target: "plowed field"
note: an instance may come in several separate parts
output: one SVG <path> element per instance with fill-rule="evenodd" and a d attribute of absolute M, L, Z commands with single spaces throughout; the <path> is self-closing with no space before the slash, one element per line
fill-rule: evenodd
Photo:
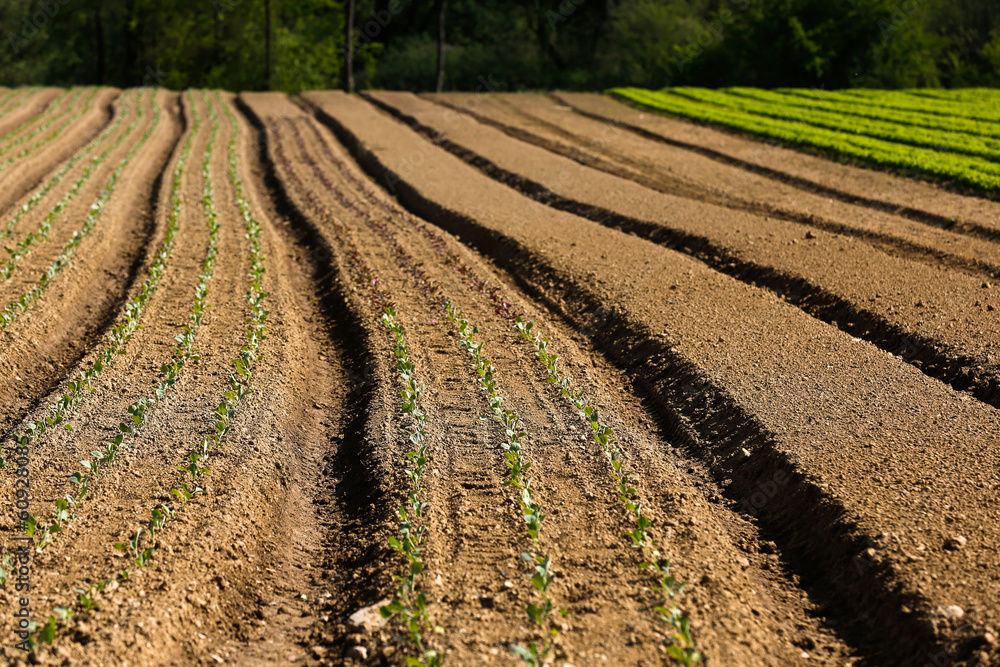
<path fill-rule="evenodd" d="M 1 582 L 3 655 L 10 664 L 428 664 L 673 665 L 1000 665 L 1000 327 L 1000 203 L 646 112 L 599 95 L 240 94 L 82 88 L 14 90 L 0 101 L 0 191 L 0 262 Z"/>

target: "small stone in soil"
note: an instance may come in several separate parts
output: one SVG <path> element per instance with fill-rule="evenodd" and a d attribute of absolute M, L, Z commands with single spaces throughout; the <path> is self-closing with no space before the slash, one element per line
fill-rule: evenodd
<path fill-rule="evenodd" d="M 368 656 L 368 652 L 366 647 L 360 646 L 352 646 L 347 650 L 346 657 L 351 658 L 357 660 L 366 660 Z"/>
<path fill-rule="evenodd" d="M 967 543 L 967 539 L 963 536 L 957 535 L 947 539 L 944 546 L 946 550 L 956 551 L 965 547 Z"/>

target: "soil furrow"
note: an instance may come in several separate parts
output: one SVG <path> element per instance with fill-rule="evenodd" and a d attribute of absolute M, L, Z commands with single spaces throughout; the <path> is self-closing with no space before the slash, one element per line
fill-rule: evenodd
<path fill-rule="evenodd" d="M 322 106 L 321 114 L 379 182 L 390 185 L 408 205 L 455 232 L 516 274 L 521 282 L 581 327 L 597 312 L 608 319 L 594 340 L 637 377 L 659 404 L 665 424 L 709 463 L 731 498 L 752 498 L 758 484 L 770 489 L 778 472 L 785 478 L 757 514 L 765 536 L 775 541 L 809 591 L 838 617 L 838 632 L 877 664 L 898 664 L 946 651 L 957 660 L 971 660 L 989 645 L 981 639 L 997 621 L 984 597 L 994 584 L 982 585 L 998 536 L 985 533 L 983 510 L 998 483 L 991 464 L 996 411 L 962 397 L 884 353 L 809 318 L 765 293 L 736 283 L 679 254 L 532 202 L 493 182 L 396 123 L 373 113 L 364 103 L 332 92 L 306 96 Z M 953 551 L 947 545 L 965 533 L 976 533 L 977 548 Z M 946 508 L 947 518 L 913 512 L 918 506 Z M 933 484 L 912 485 L 929 470 L 937 471 Z M 984 461 L 973 474 L 957 461 Z M 913 428 L 914 415 L 930 415 L 920 429 Z M 948 582 L 930 575 L 948 571 Z M 949 605 L 962 609 L 960 622 Z"/>
<path fill-rule="evenodd" d="M 445 110 L 409 94 L 375 93 L 370 96 L 443 147 L 494 178 L 543 203 L 646 238 L 697 257 L 710 266 L 747 283 L 766 286 L 782 298 L 801 306 L 806 312 L 905 359 L 924 372 L 995 406 L 1000 405 L 1000 340 L 978 333 L 992 330 L 994 319 L 989 282 L 883 254 L 848 237 L 814 232 L 801 225 L 731 211 L 678 199 L 587 167 L 506 136 L 474 121 L 449 122 Z"/>
<path fill-rule="evenodd" d="M 795 187 L 849 203 L 885 211 L 919 222 L 993 241 L 1000 240 L 997 208 L 1000 204 L 987 199 L 953 193 L 936 186 L 874 170 L 851 166 L 735 134 L 634 108 L 600 95 L 568 93 L 556 93 L 552 97 L 580 114 L 617 125 L 652 140 L 664 142 L 746 170 L 779 180 Z"/>
<path fill-rule="evenodd" d="M 982 278 L 990 278 L 1000 271 L 1000 248 L 998 244 L 914 222 L 905 218 L 802 191 L 778 181 L 706 158 L 696 153 L 651 140 L 605 122 L 572 113 L 570 108 L 556 103 L 552 98 L 531 94 L 492 96 L 461 94 L 428 95 L 427 98 L 488 124 L 519 140 L 535 144 L 580 163 L 638 183 L 655 190 L 726 207 L 795 222 L 836 233 L 855 236 L 888 253 L 935 265 L 945 264 Z"/>
<path fill-rule="evenodd" d="M 104 88 L 99 90 L 88 113 L 83 116 L 54 142 L 34 152 L 19 163 L 16 169 L 0 171 L 0 206 L 5 221 L 22 204 L 21 200 L 31 193 L 64 162 L 95 137 L 112 122 L 115 112 L 114 105 L 120 93 L 118 89 Z"/>
<path fill-rule="evenodd" d="M 575 414 L 564 420 L 565 406 L 549 399 L 549 387 L 534 370 L 533 361 L 517 349 L 515 333 L 507 321 L 495 321 L 494 309 L 488 300 L 469 304 L 488 337 L 491 358 L 509 374 L 511 392 L 523 403 L 530 422 L 529 430 L 537 433 L 539 465 L 543 467 L 544 491 L 555 511 L 554 529 L 558 531 L 558 562 L 562 563 L 571 611 L 564 649 L 575 659 L 589 662 L 604 654 L 628 661 L 639 660 L 657 645 L 657 629 L 646 624 L 650 619 L 631 621 L 629 632 L 611 631 L 608 637 L 589 628 L 588 614 L 597 613 L 609 622 L 627 614 L 640 614 L 654 603 L 644 594 L 635 596 L 642 601 L 637 609 L 601 610 L 610 598 L 606 577 L 628 587 L 639 586 L 635 572 L 621 557 L 630 554 L 615 524 L 623 518 L 609 495 L 600 457 L 591 459 L 585 449 L 558 447 L 555 443 L 576 441 L 582 434 L 575 429 Z M 445 592 L 441 602 L 454 610 L 442 618 L 459 620 L 457 631 L 463 643 L 453 647 L 463 664 L 493 654 L 488 648 L 511 638 L 510 628 L 492 629 L 493 624 L 521 614 L 512 597 L 520 586 L 516 562 L 506 562 L 495 546 L 478 547 L 473 538 L 481 538 L 482 526 L 490 528 L 495 540 L 497 530 L 516 536 L 519 529 L 515 516 L 506 516 L 510 511 L 483 482 L 499 485 L 496 472 L 483 476 L 490 463 L 473 466 L 480 471 L 471 477 L 461 458 L 471 452 L 461 436 L 460 424 L 471 422 L 475 430 L 477 414 L 485 409 L 480 399 L 456 399 L 456 385 L 470 380 L 463 378 L 461 354 L 456 361 L 453 342 L 450 358 L 438 352 L 448 350 L 435 333 L 441 323 L 422 321 L 422 317 L 434 317 L 433 309 L 423 316 L 409 316 L 408 339 L 420 341 L 419 367 L 432 369 L 420 379 L 428 382 L 435 415 L 445 419 L 453 436 L 448 439 L 447 462 L 434 461 L 442 477 L 434 481 L 448 490 L 434 492 L 433 508 L 439 495 L 448 498 L 430 536 L 435 559 L 466 551 L 466 556 L 451 556 L 442 567 L 432 569 L 432 576 L 440 572 Z M 717 659 L 742 664 L 787 664 L 798 660 L 802 651 L 786 641 L 764 639 L 776 630 L 770 622 L 750 621 L 749 609 L 722 605 L 715 622 L 745 629 L 745 633 L 731 640 L 699 625 L 710 650 Z M 781 597 L 788 605 L 788 595 L 772 584 L 756 579 L 755 592 L 747 591 L 746 601 L 764 599 L 769 602 L 755 608 L 766 617 L 795 617 L 812 634 L 811 645 L 824 645 L 819 653 L 839 654 L 835 639 L 823 638 L 801 608 L 778 612 L 770 602 Z M 686 568 L 692 568 L 701 555 L 715 548 L 715 557 L 721 559 L 712 574 L 740 589 L 736 549 L 718 544 L 695 546 L 693 537 L 678 538 L 677 556 Z M 371 250 L 370 263 L 383 268 L 379 283 L 391 282 L 393 293 L 408 296 L 402 303 L 421 302 L 420 293 L 391 278 L 394 263 L 384 250 Z M 678 498 L 701 495 L 690 482 L 664 481 L 655 467 L 650 472 L 650 488 L 674 488 Z M 703 506 L 695 502 L 695 508 L 670 508 L 677 521 L 665 525 L 693 525 L 705 521 Z M 453 270 L 439 265 L 431 271 L 458 294 L 467 293 L 469 284 L 455 281 Z M 364 216 L 356 217 L 356 205 L 341 209 L 344 221 L 349 215 L 357 221 L 350 225 L 359 238 L 372 234 L 365 231 Z M 408 240 L 420 244 L 423 271 L 435 263 L 433 251 L 424 241 L 418 241 L 411 226 Z M 755 657 L 753 652 L 736 646 L 747 640 L 760 656 L 769 642 L 780 646 L 781 657 Z M 308 189 L 314 193 L 330 190 L 318 181 Z M 477 622 L 475 633 L 460 621 L 471 617 Z M 481 404 L 478 410 L 446 408 L 457 405 Z M 589 570 L 602 573 L 596 581 L 581 574 Z M 339 187 L 350 193 L 350 180 L 339 180 Z M 378 238 L 362 244 L 363 248 L 378 248 Z M 453 565 L 468 563 L 475 567 L 468 572 Z M 587 522 L 586 536 L 581 537 L 579 521 Z M 477 574 L 476 568 L 494 570 L 492 575 Z M 717 526 L 724 515 L 708 519 Z M 702 610 L 695 605 L 693 612 L 703 619 Z M 470 514 L 478 521 L 467 529 Z M 590 506 L 588 513 L 571 509 Z M 331 207 L 341 200 L 331 197 Z M 463 572 L 459 579 L 451 572 Z M 504 661 L 502 649 L 497 660 Z"/>

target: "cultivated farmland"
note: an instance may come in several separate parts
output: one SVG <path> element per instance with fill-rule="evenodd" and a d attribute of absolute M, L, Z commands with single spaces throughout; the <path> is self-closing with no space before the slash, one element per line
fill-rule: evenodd
<path fill-rule="evenodd" d="M 1000 508 L 1000 339 L 998 328 L 1000 133 L 989 93 L 678 89 L 590 94 L 231 93 L 204 90 L 0 89 L 0 287 L 0 419 L 3 425 L 0 602 L 5 659 L 14 664 L 685 665 L 988 665 L 1000 662 Z"/>

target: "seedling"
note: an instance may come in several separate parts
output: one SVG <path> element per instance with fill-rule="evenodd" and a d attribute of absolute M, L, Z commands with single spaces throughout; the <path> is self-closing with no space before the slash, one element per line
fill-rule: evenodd
<path fill-rule="evenodd" d="M 415 449 L 406 453 L 404 458 L 413 466 L 404 470 L 412 485 L 407 497 L 407 504 L 396 510 L 400 520 L 398 535 L 387 538 L 388 544 L 409 561 L 406 575 L 394 577 L 399 584 L 393 601 L 379 609 L 384 619 L 399 615 L 408 632 L 409 639 L 417 651 L 417 655 L 406 657 L 407 664 L 428 667 L 438 667 L 442 664 L 446 653 L 426 646 L 424 634 L 430 630 L 440 633 L 443 629 L 435 625 L 426 608 L 426 598 L 419 588 L 418 579 L 424 569 L 422 542 L 427 526 L 423 521 L 427 506 L 420 496 L 423 491 L 422 480 L 428 460 L 426 441 L 427 415 L 418 404 L 426 386 L 418 385 L 402 325 L 397 321 L 395 309 L 391 305 L 384 308 L 382 321 L 393 336 L 397 372 L 405 386 L 399 393 L 402 400 L 402 412 L 414 419 L 414 426 L 408 436 Z"/>
<path fill-rule="evenodd" d="M 520 425 L 520 418 L 514 410 L 503 407 L 504 401 L 496 384 L 496 370 L 491 361 L 483 356 L 483 343 L 475 341 L 474 337 L 479 331 L 478 326 L 472 326 L 449 301 L 444 306 L 447 318 L 455 324 L 460 336 L 460 346 L 468 352 L 473 359 L 479 386 L 486 393 L 493 418 L 501 425 L 499 431 L 503 436 L 504 461 L 511 476 L 506 483 L 520 490 L 518 499 L 528 535 L 536 547 L 536 552 L 522 554 L 522 560 L 533 563 L 534 571 L 530 576 L 532 585 L 541 596 L 542 604 L 529 603 L 526 608 L 527 615 L 543 634 L 544 644 L 531 643 L 527 646 L 513 646 L 512 652 L 530 665 L 539 665 L 553 650 L 552 640 L 559 632 L 550 626 L 551 613 L 556 610 L 564 616 L 568 613 L 565 609 L 556 608 L 549 594 L 549 587 L 554 578 L 551 569 L 551 559 L 537 552 L 541 528 L 545 517 L 540 504 L 535 500 L 532 488 L 532 479 L 528 474 L 533 464 L 524 457 L 524 443 L 527 435 Z"/>
<path fill-rule="evenodd" d="M 6 583 L 11 574 L 15 571 L 15 566 L 10 554 L 5 554 L 0 562 L 0 587 L 5 586 Z"/>
<path fill-rule="evenodd" d="M 582 391 L 573 392 L 569 378 L 561 375 L 557 368 L 558 356 L 548 351 L 550 341 L 533 328 L 533 324 L 518 316 L 513 320 L 520 337 L 534 346 L 536 358 L 547 370 L 547 381 L 559 387 L 560 393 L 570 401 L 590 427 L 592 439 L 601 447 L 611 468 L 610 474 L 617 487 L 619 499 L 635 520 L 635 528 L 625 533 L 634 548 L 644 555 L 638 567 L 658 573 L 658 582 L 655 587 L 667 596 L 669 608 L 657 606 L 656 610 L 664 621 L 671 625 L 674 631 L 668 651 L 669 655 L 687 666 L 701 659 L 701 654 L 694 646 L 689 619 L 674 602 L 685 588 L 685 584 L 678 582 L 670 572 L 670 562 L 662 559 L 649 532 L 652 521 L 643 514 L 641 502 L 636 499 L 636 490 L 632 484 L 632 473 L 625 469 L 625 452 L 615 443 L 613 430 L 602 423 L 598 408 L 589 403 Z"/>
<path fill-rule="evenodd" d="M 97 593 L 104 590 L 105 586 L 103 582 L 95 584 L 89 584 L 86 589 L 73 589 L 78 595 L 78 599 L 80 606 L 83 611 L 89 611 L 98 607 L 97 598 Z"/>

